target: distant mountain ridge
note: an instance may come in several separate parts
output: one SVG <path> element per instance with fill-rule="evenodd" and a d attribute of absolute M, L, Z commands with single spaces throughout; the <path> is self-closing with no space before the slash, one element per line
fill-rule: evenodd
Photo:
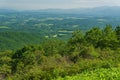
<path fill-rule="evenodd" d="M 62 14 L 78 14 L 92 16 L 120 16 L 120 6 L 106 7 L 108 6 L 102 6 L 102 7 L 88 8 L 83 8 L 69 9 L 48 9 L 34 10 L 24 10 L 19 12 L 25 12 L 23 11 L 28 12 L 34 12 L 47 13 Z M 0 9 L 0 12 L 13 12 L 17 11 L 18 13 L 19 10 L 5 9 Z"/>
<path fill-rule="evenodd" d="M 3 12 L 17 12 L 17 10 L 10 9 L 4 8 L 0 8 L 0 13 Z"/>
<path fill-rule="evenodd" d="M 41 10 L 39 11 L 42 12 L 47 12 L 58 13 L 71 14 L 80 14 L 84 15 L 97 16 L 120 16 L 120 7 L 116 6 L 112 7 L 108 7 L 104 6 L 102 7 L 89 8 L 85 8 L 71 9 L 57 9 L 59 10 L 55 9 Z"/>

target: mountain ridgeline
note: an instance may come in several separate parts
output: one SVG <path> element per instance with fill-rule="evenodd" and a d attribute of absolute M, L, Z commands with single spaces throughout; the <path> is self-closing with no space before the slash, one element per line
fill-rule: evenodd
<path fill-rule="evenodd" d="M 39 10 L 39 12 L 55 13 L 60 14 L 78 14 L 84 16 L 90 16 L 99 17 L 102 16 L 100 17 L 104 16 L 108 16 L 106 17 L 110 16 L 108 17 L 114 16 L 112 17 L 119 16 L 120 16 L 119 13 L 120 15 L 120 7 L 119 6 L 115 6 L 111 7 L 104 6 L 102 7 L 88 8 L 84 8 L 70 9 L 51 9 Z"/>
<path fill-rule="evenodd" d="M 107 16 L 111 17 L 111 16 L 115 17 L 116 16 L 120 16 L 119 13 L 120 15 L 120 7 L 118 6 L 114 6 L 110 7 L 106 6 L 102 6 L 102 7 L 88 8 L 82 8 L 68 9 L 48 9 L 34 10 L 19 10 L 5 9 L 0 9 L 0 13 L 5 13 L 3 12 L 7 13 L 5 12 L 9 13 L 10 11 L 10 13 L 17 12 L 35 12 L 49 14 L 49 13 L 54 14 L 78 14 L 84 16 L 95 16 L 93 17 Z"/>

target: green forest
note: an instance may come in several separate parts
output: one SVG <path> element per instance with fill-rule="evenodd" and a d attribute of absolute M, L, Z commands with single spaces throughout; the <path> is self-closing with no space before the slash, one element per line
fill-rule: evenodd
<path fill-rule="evenodd" d="M 120 26 L 112 27 L 111 25 L 107 25 L 103 27 L 105 28 L 95 27 L 91 28 L 86 31 L 80 29 L 73 32 L 72 31 L 72 35 L 68 37 L 68 39 L 62 38 L 64 39 L 58 38 L 51 38 L 44 40 L 41 39 L 43 38 L 38 38 L 41 33 L 32 33 L 28 34 L 29 32 L 28 33 L 24 33 L 20 31 L 21 35 L 17 32 L 15 35 L 12 30 L 11 28 L 10 32 L 6 32 L 9 31 L 5 29 L 6 33 L 1 31 L 2 35 L 0 35 L 0 43 L 3 39 L 3 41 L 9 42 L 5 44 L 14 43 L 13 45 L 9 46 L 6 49 L 1 49 L 0 56 L 0 80 L 120 80 Z M 6 41 L 9 40 L 6 38 L 11 37 L 12 37 L 13 40 Z M 0 44 L 5 47 L 1 47 L 1 48 L 5 48 L 8 45 L 6 45 Z M 8 27 L 3 26 L 0 28 L 4 28 L 6 29 Z M 22 47 L 17 48 L 15 48 L 19 45 Z M 13 36 L 17 36 L 19 38 L 17 38 Z M 11 46 L 14 46 L 12 50 Z M 8 37 L 5 38 L 4 35 Z M 22 43 L 24 44 L 19 44 L 17 43 Z M 24 47 L 22 46 L 25 44 L 26 44 Z M 33 39 L 34 40 L 29 40 L 29 39 Z M 9 34 L 13 35 L 9 36 Z M 33 44 L 28 44 L 31 43 Z"/>

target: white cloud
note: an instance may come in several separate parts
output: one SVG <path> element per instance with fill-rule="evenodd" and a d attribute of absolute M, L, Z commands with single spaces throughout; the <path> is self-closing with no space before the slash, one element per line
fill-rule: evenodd
<path fill-rule="evenodd" d="M 78 5 L 80 5 L 80 7 L 92 7 L 105 6 L 120 6 L 120 0 L 74 0 L 73 2 Z"/>

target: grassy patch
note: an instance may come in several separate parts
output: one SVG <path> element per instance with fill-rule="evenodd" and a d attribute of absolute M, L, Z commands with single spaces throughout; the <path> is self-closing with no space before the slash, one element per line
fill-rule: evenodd
<path fill-rule="evenodd" d="M 6 28 L 6 29 L 10 27 L 4 26 L 0 26 L 0 29 L 5 28 Z"/>

